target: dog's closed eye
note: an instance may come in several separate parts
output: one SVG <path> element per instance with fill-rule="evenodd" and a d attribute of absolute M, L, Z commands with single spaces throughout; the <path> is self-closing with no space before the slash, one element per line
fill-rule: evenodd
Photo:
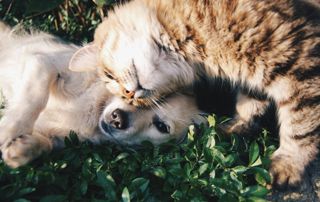
<path fill-rule="evenodd" d="M 160 117 L 154 117 L 153 124 L 157 129 L 159 132 L 164 133 L 168 133 L 166 134 L 170 133 L 170 126 L 166 124 L 160 119 L 158 118 Z"/>

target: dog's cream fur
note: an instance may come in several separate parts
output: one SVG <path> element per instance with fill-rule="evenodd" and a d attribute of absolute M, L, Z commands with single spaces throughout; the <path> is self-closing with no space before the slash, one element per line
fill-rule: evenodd
<path fill-rule="evenodd" d="M 187 126 L 194 121 L 198 122 L 202 120 L 193 98 L 180 94 L 173 95 L 155 109 L 139 109 L 127 104 L 121 99 L 112 97 L 110 92 L 105 89 L 105 83 L 96 75 L 96 71 L 92 71 L 79 73 L 70 71 L 68 67 L 69 60 L 78 49 L 75 45 L 67 44 L 52 36 L 44 33 L 27 34 L 17 30 L 13 30 L 0 23 L 0 85 L 6 100 L 6 106 L 4 114 L 0 122 L 0 143 L 3 160 L 13 168 L 25 164 L 38 156 L 45 151 L 50 151 L 53 147 L 61 145 L 62 140 L 67 136 L 71 130 L 76 132 L 81 140 L 89 140 L 97 144 L 107 140 L 122 144 L 138 144 L 147 139 L 156 145 L 172 139 L 180 139 L 186 132 Z M 125 126 L 113 125 L 117 118 L 113 116 L 116 109 L 126 116 Z M 81 55 L 76 54 L 73 61 L 80 65 L 90 65 L 90 61 L 82 59 Z"/>

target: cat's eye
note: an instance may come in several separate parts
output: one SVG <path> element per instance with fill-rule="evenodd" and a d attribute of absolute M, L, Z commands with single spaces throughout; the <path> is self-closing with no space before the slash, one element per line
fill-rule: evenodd
<path fill-rule="evenodd" d="M 170 126 L 167 125 L 163 122 L 159 120 L 155 121 L 153 123 L 159 132 L 164 133 L 170 133 Z"/>
<path fill-rule="evenodd" d="M 108 72 L 104 72 L 106 77 L 112 80 L 114 80 L 115 79 L 113 75 L 112 75 Z"/>

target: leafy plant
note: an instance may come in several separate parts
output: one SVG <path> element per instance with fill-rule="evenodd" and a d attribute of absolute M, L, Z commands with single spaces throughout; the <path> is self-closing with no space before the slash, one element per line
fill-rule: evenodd
<path fill-rule="evenodd" d="M 95 146 L 88 142 L 80 143 L 76 135 L 71 133 L 69 138 L 65 139 L 66 148 L 60 151 L 45 155 L 30 165 L 15 169 L 10 169 L 0 162 L 0 201 L 136 201 L 209 201 L 263 201 L 268 191 L 265 187 L 270 181 L 270 177 L 266 169 L 269 163 L 269 156 L 275 149 L 274 142 L 269 139 L 266 130 L 257 138 L 251 140 L 235 135 L 228 137 L 217 134 L 214 116 L 209 116 L 210 127 L 201 126 L 195 133 L 194 126 L 190 126 L 187 140 L 181 146 L 171 142 L 155 147 L 146 141 L 143 147 L 137 151 L 129 148 L 122 148 L 116 145 L 108 144 Z"/>

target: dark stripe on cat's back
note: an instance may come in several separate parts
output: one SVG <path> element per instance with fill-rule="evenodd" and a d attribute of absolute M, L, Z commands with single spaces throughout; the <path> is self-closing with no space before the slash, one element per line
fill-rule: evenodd
<path fill-rule="evenodd" d="M 269 76 L 269 79 L 266 80 L 265 85 L 267 86 L 271 84 L 278 76 L 282 76 L 286 74 L 286 73 L 292 69 L 292 68 L 296 63 L 300 56 L 301 52 L 302 52 L 301 47 L 297 47 L 294 52 L 288 59 L 285 63 L 278 63 L 274 65 L 274 67 Z"/>
<path fill-rule="evenodd" d="M 310 49 L 309 53 L 309 57 L 320 57 L 320 43 L 316 44 L 312 49 Z"/>
<path fill-rule="evenodd" d="M 308 69 L 299 68 L 293 71 L 292 74 L 295 78 L 296 80 L 301 82 L 306 80 L 315 79 L 320 79 L 320 64 L 313 66 L 308 68 Z"/>
<path fill-rule="evenodd" d="M 306 98 L 302 97 L 299 101 L 298 105 L 292 110 L 296 111 L 299 111 L 303 109 L 304 108 L 312 108 L 318 106 L 320 103 L 320 95 L 316 95 L 318 96 L 308 97 Z"/>
<path fill-rule="evenodd" d="M 297 140 L 301 140 L 311 137 L 315 136 L 319 136 L 320 134 L 320 123 L 316 128 L 312 129 L 310 129 L 312 130 L 308 132 L 303 135 L 297 135 L 293 136 L 293 139 Z"/>
<path fill-rule="evenodd" d="M 266 79 L 265 85 L 267 86 L 271 84 L 278 76 L 283 76 L 287 74 L 296 64 L 297 61 L 300 57 L 302 53 L 303 40 L 305 39 L 305 31 L 301 30 L 301 29 L 305 27 L 306 23 L 302 23 L 291 30 L 287 36 L 281 40 L 288 40 L 292 37 L 293 38 L 290 45 L 291 45 L 288 49 L 292 48 L 293 50 L 294 48 L 294 53 L 289 56 L 287 61 L 283 63 L 275 63 L 274 68 L 271 72 L 268 79 Z"/>
<path fill-rule="evenodd" d="M 284 19 L 290 19 L 292 16 L 292 14 L 287 13 L 282 10 L 277 6 L 273 6 L 275 5 L 271 6 L 270 10 L 278 14 Z"/>

